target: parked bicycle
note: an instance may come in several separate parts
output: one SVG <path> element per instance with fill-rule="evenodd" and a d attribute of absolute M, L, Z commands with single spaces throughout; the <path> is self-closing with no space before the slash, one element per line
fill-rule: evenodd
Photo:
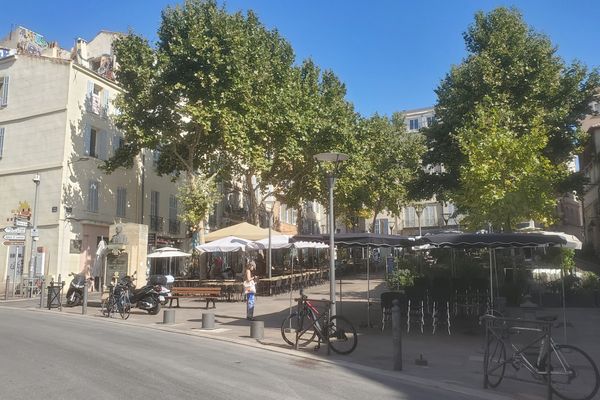
<path fill-rule="evenodd" d="M 117 283 L 109 286 L 109 295 L 101 304 L 101 309 L 103 316 L 112 317 L 118 312 L 122 319 L 128 319 L 130 315 L 131 305 L 129 299 L 129 287 L 124 283 Z"/>
<path fill-rule="evenodd" d="M 599 390 L 600 380 L 598 368 L 589 355 L 575 346 L 556 344 L 550 334 L 552 321 L 536 321 L 502 318 L 491 315 L 486 315 L 482 317 L 486 325 L 486 346 L 484 358 L 484 387 L 497 387 L 504 378 L 507 364 L 516 370 L 524 368 L 537 380 L 543 381 L 549 386 L 549 390 L 565 400 L 585 400 L 592 399 Z M 517 344 L 511 338 L 517 335 L 523 336 L 524 345 Z"/>
<path fill-rule="evenodd" d="M 327 343 L 332 350 L 339 354 L 349 354 L 357 347 L 357 335 L 354 327 L 349 320 L 342 316 L 337 315 L 330 318 L 328 308 L 326 312 L 320 312 L 313 303 L 324 301 L 322 300 L 310 300 L 300 291 L 301 298 L 297 299 L 298 304 L 297 309 L 285 318 L 281 326 L 281 333 L 285 342 L 297 348 L 298 345 L 302 346 L 306 346 L 317 339 L 317 345 L 314 350 L 319 349 L 321 342 Z"/>

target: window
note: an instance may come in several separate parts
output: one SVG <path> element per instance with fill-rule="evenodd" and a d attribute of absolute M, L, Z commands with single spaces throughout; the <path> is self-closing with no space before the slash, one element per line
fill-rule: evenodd
<path fill-rule="evenodd" d="M 433 125 L 434 121 L 435 121 L 435 117 L 431 116 L 430 116 L 426 118 L 427 124 L 428 127 Z"/>
<path fill-rule="evenodd" d="M 126 193 L 126 188 L 121 187 L 117 187 L 117 204 L 116 215 L 119 217 L 126 217 L 127 200 Z"/>
<path fill-rule="evenodd" d="M 433 206 L 429 205 L 424 208 L 422 218 L 423 218 L 422 225 L 423 226 L 435 226 L 436 224 L 436 206 Z"/>
<path fill-rule="evenodd" d="M 158 216 L 159 214 L 159 195 L 160 193 L 156 191 L 151 191 L 150 216 Z"/>
<path fill-rule="evenodd" d="M 375 223 L 374 229 L 374 233 L 377 234 L 381 234 L 386 235 L 390 233 L 389 230 L 389 220 L 387 219 L 377 219 Z"/>
<path fill-rule="evenodd" d="M 3 151 L 4 141 L 5 129 L 4 127 L 0 127 L 0 160 L 3 156 Z"/>
<path fill-rule="evenodd" d="M 0 107 L 6 107 L 8 103 L 8 97 L 9 81 L 9 77 L 7 76 L 3 76 L 5 77 L 0 77 Z"/>
<path fill-rule="evenodd" d="M 178 200 L 176 196 L 174 195 L 170 195 L 169 204 L 169 218 L 172 222 L 177 220 L 178 208 Z"/>
<path fill-rule="evenodd" d="M 414 207 L 406 207 L 405 210 L 405 226 L 408 227 L 413 227 L 417 226 L 417 222 L 416 213 Z"/>
<path fill-rule="evenodd" d="M 109 90 L 105 89 L 91 81 L 88 81 L 87 92 L 87 96 L 86 101 L 88 105 L 88 111 L 89 111 L 98 115 L 108 115 L 109 97 Z"/>
<path fill-rule="evenodd" d="M 93 212 L 98 212 L 98 189 L 99 185 L 98 181 L 93 180 L 89 182 L 88 199 L 88 211 Z"/>
<path fill-rule="evenodd" d="M 409 129 L 412 130 L 418 130 L 419 128 L 419 120 L 417 119 L 410 119 L 409 122 Z"/>
<path fill-rule="evenodd" d="M 160 151 L 158 150 L 153 150 L 152 153 L 152 157 L 153 167 L 157 168 L 158 167 L 158 163 L 160 158 Z"/>
<path fill-rule="evenodd" d="M 107 133 L 96 128 L 86 125 L 84 129 L 84 154 L 87 156 L 98 158 L 105 161 L 108 157 L 107 152 Z"/>

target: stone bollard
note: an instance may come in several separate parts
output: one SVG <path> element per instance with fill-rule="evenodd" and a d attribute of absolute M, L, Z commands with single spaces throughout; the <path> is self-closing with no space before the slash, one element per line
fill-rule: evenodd
<path fill-rule="evenodd" d="M 163 315 L 163 324 L 174 324 L 175 322 L 175 310 L 171 309 L 165 309 Z"/>
<path fill-rule="evenodd" d="M 88 298 L 88 286 L 89 282 L 86 278 L 83 289 L 82 311 L 82 315 L 86 315 L 87 314 Z"/>
<path fill-rule="evenodd" d="M 215 326 L 214 313 L 203 313 L 202 316 L 202 329 L 215 329 Z"/>
<path fill-rule="evenodd" d="M 392 303 L 392 327 L 393 349 L 393 369 L 401 371 L 402 369 L 402 353 L 401 330 L 401 318 L 400 303 L 398 299 L 394 299 Z"/>
<path fill-rule="evenodd" d="M 264 335 L 264 321 L 251 321 L 250 326 L 250 337 L 254 339 L 260 340 L 263 339 Z"/>

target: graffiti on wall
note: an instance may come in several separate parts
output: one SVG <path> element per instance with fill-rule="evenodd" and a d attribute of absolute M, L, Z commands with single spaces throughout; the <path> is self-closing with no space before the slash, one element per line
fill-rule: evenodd
<path fill-rule="evenodd" d="M 17 48 L 19 53 L 23 54 L 24 53 L 29 54 L 36 55 L 40 56 L 44 50 L 48 48 L 48 43 L 43 36 L 38 34 L 23 27 L 19 27 L 18 36 Z"/>

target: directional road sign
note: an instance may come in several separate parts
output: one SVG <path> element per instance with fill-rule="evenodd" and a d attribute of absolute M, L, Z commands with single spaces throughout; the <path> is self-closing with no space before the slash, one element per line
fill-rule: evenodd
<path fill-rule="evenodd" d="M 23 241 L 7 241 L 9 240 L 5 241 L 2 243 L 6 246 L 24 246 L 25 244 L 25 242 Z"/>
<path fill-rule="evenodd" d="M 26 228 L 24 227 L 13 227 L 9 226 L 4 228 L 4 232 L 11 234 L 25 234 L 26 232 Z"/>
<path fill-rule="evenodd" d="M 4 237 L 5 240 L 19 241 L 25 241 L 25 235 L 15 234 L 8 234 L 4 235 Z"/>

